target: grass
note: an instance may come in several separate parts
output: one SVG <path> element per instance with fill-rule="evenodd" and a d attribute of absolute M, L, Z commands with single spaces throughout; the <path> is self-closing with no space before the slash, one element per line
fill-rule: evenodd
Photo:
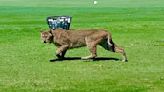
<path fill-rule="evenodd" d="M 164 69 L 163 65 L 164 55 L 164 33 L 164 16 L 163 0 L 150 1 L 146 0 L 139 1 L 141 0 L 116 0 L 103 0 L 96 6 L 90 5 L 90 2 L 79 0 L 70 0 L 73 2 L 63 1 L 52 1 L 52 3 L 48 0 L 44 0 L 32 2 L 32 0 L 28 0 L 29 4 L 27 4 L 21 0 L 1 0 L 0 7 L 0 92 L 163 92 L 164 88 Z M 46 17 L 52 15 L 69 15 L 73 17 L 71 28 L 75 29 L 88 28 L 104 28 L 111 31 L 113 36 L 113 40 L 119 45 L 124 47 L 127 53 L 129 61 L 128 63 L 117 62 L 113 60 L 109 60 L 90 62 L 84 62 L 80 60 L 76 60 L 59 62 L 49 62 L 49 60 L 55 58 L 55 47 L 52 45 L 46 45 L 40 42 L 40 29 L 48 29 L 46 22 Z M 79 48 L 75 49 L 69 50 L 66 56 L 70 57 L 77 56 L 79 57 L 88 55 L 89 53 L 87 48 Z M 98 55 L 101 57 L 105 57 L 120 58 L 120 55 L 106 51 L 100 47 L 98 47 Z"/>

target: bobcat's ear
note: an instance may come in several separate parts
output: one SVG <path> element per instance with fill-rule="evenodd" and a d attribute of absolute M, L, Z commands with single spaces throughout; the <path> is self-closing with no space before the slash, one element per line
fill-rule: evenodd
<path fill-rule="evenodd" d="M 52 36 L 52 31 L 50 30 L 49 32 L 48 30 L 49 36 Z"/>
<path fill-rule="evenodd" d="M 49 33 L 52 33 L 53 30 L 51 29 L 50 28 Z"/>

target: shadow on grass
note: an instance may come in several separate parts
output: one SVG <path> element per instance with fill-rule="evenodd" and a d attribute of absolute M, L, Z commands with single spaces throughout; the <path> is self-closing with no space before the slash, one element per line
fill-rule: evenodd
<path fill-rule="evenodd" d="M 71 60 L 69 61 L 76 60 L 89 61 L 104 61 L 108 60 L 121 61 L 121 60 L 117 58 L 113 58 L 103 57 L 99 57 L 92 59 L 81 59 L 81 57 L 66 57 L 62 59 L 54 59 L 50 60 L 50 62 L 63 61 L 67 60 L 67 61 Z"/>

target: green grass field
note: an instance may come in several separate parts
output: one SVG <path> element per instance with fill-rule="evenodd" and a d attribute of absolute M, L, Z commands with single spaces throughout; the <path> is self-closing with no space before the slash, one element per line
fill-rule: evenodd
<path fill-rule="evenodd" d="M 162 0 L 99 0 L 97 5 L 93 5 L 93 0 L 64 0 L 60 1 L 54 0 L 0 0 L 0 92 L 164 92 L 164 1 Z M 75 29 L 90 28 L 102 28 L 110 30 L 112 32 L 113 40 L 119 45 L 125 48 L 129 61 L 130 62 L 125 63 L 113 60 L 105 60 L 85 62 L 81 60 L 68 60 L 61 62 L 49 62 L 49 60 L 55 58 L 55 52 L 56 48 L 51 44 L 45 44 L 41 43 L 39 30 L 44 29 L 48 29 L 48 25 L 46 23 L 46 17 L 53 15 L 68 15 L 73 17 L 71 28 Z M 89 53 L 88 49 L 84 47 L 85 48 L 72 49 L 67 52 L 66 57 L 75 57 L 87 56 Z M 98 46 L 98 56 L 102 57 L 117 58 L 122 58 L 119 54 L 109 52 Z"/>

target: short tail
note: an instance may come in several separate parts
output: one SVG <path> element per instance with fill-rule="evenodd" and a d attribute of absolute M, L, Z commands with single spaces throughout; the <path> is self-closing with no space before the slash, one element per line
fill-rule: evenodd
<path fill-rule="evenodd" d="M 114 52 L 115 52 L 115 45 L 113 41 L 112 42 L 112 38 L 111 35 L 108 35 L 108 40 L 107 41 L 108 45 L 108 49 L 109 49 Z"/>
<path fill-rule="evenodd" d="M 109 46 L 113 46 L 113 43 L 111 35 L 108 35 L 107 42 Z"/>

